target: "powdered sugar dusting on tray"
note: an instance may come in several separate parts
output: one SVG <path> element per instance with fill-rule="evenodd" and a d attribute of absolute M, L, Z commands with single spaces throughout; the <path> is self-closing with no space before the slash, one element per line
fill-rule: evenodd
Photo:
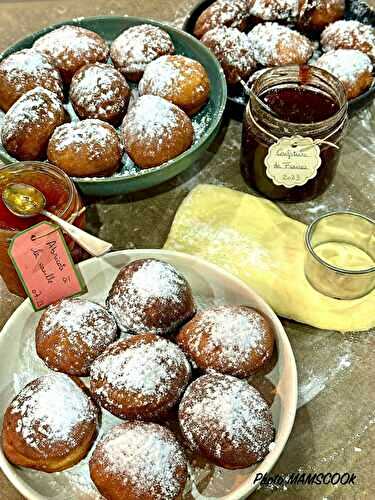
<path fill-rule="evenodd" d="M 58 330 L 62 331 L 64 337 L 72 347 L 76 346 L 78 350 L 82 344 L 94 349 L 101 349 L 116 339 L 116 335 L 117 327 L 115 321 L 104 307 L 90 301 L 79 299 L 72 299 L 68 298 L 50 306 L 44 312 L 39 327 L 39 334 L 45 338 L 53 334 Z M 59 346 L 63 350 L 64 343 Z M 58 349 L 59 345 L 54 348 Z"/>
<path fill-rule="evenodd" d="M 174 53 L 174 47 L 171 39 L 168 33 L 161 29 L 151 25 L 145 24 L 132 27 L 124 31 L 113 43 L 111 49 L 111 56 L 114 61 L 115 65 L 125 72 L 134 72 L 143 71 L 146 65 L 161 55 Z"/>
<path fill-rule="evenodd" d="M 155 337 L 155 341 L 151 342 L 141 341 L 135 344 L 122 348 L 124 341 L 118 341 L 110 349 L 94 362 L 91 369 L 91 380 L 96 381 L 105 381 L 101 387 L 95 391 L 98 395 L 103 394 L 108 397 L 108 391 L 115 390 L 125 390 L 132 393 L 135 399 L 151 396 L 157 401 L 164 398 L 170 390 L 171 385 L 183 366 L 186 374 L 190 374 L 190 366 L 186 358 L 176 345 L 165 339 Z"/>
<path fill-rule="evenodd" d="M 229 441 L 234 448 L 244 448 L 250 452 L 254 453 L 260 458 L 268 453 L 268 447 L 273 439 L 273 430 L 271 414 L 268 406 L 257 390 L 245 381 L 234 377 L 215 374 L 201 376 L 189 386 L 180 404 L 179 414 L 181 427 L 190 444 L 194 447 L 198 448 L 198 442 L 216 442 L 215 457 L 220 459 L 222 452 L 222 444 Z"/>
<path fill-rule="evenodd" d="M 330 51 L 322 55 L 313 65 L 323 68 L 336 76 L 346 85 L 353 85 L 359 77 L 366 73 L 371 73 L 373 68 L 370 58 L 365 54 L 359 50 L 347 49 L 339 49 L 334 51 Z"/>
<path fill-rule="evenodd" d="M 251 3 L 250 14 L 261 19 L 266 21 L 283 20 L 287 20 L 291 21 L 296 19 L 298 15 L 299 9 L 299 0 L 256 0 Z"/>
<path fill-rule="evenodd" d="M 193 118 L 192 123 L 194 131 L 195 136 L 194 139 L 194 143 L 196 143 L 204 134 L 208 128 L 212 120 L 212 115 L 208 112 L 201 116 L 198 120 Z"/>
<path fill-rule="evenodd" d="M 98 456 L 100 465 L 111 474 L 124 476 L 142 495 L 158 500 L 172 500 L 178 497 L 181 488 L 177 473 L 186 467 L 186 461 L 182 451 L 170 432 L 166 429 L 156 424 L 150 423 L 127 423 L 113 428 L 100 442 Z"/>
<path fill-rule="evenodd" d="M 16 133 L 19 132 L 20 128 L 25 129 L 28 127 L 38 128 L 42 128 L 48 124 L 56 122 L 56 117 L 61 117 L 64 112 L 63 106 L 56 94 L 42 87 L 36 87 L 26 93 L 16 101 L 6 114 L 3 122 L 2 131 L 2 138 L 3 142 L 7 140 Z"/>
<path fill-rule="evenodd" d="M 313 44 L 303 35 L 285 26 L 268 22 L 269 23 L 259 24 L 252 29 L 248 35 L 251 46 L 251 51 L 253 56 L 258 62 L 264 66 L 273 66 L 282 64 L 301 63 L 306 62 L 313 53 Z"/>
<path fill-rule="evenodd" d="M 94 405 L 79 387 L 67 375 L 56 373 L 50 373 L 28 384 L 11 404 L 11 414 L 19 415 L 16 431 L 21 434 L 27 444 L 41 452 L 58 443 L 62 442 L 71 447 L 77 446 L 75 433 L 77 426 L 85 422 L 92 422 L 98 417 Z"/>
<path fill-rule="evenodd" d="M 367 53 L 372 60 L 375 60 L 375 30 L 372 26 L 364 24 L 355 20 L 339 20 L 326 27 L 321 36 L 322 49 L 326 51 L 341 48 L 350 48 L 362 50 Z"/>

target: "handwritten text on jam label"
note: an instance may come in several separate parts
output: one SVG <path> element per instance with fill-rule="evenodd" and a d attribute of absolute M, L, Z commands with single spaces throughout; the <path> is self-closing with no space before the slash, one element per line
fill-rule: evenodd
<path fill-rule="evenodd" d="M 288 188 L 304 185 L 307 181 L 315 177 L 318 169 L 321 164 L 320 151 L 319 147 L 315 144 L 312 139 L 307 137 L 294 136 L 292 137 L 283 137 L 269 147 L 268 153 L 265 159 L 266 171 L 267 176 L 272 180 L 275 185 L 282 185 Z"/>
<path fill-rule="evenodd" d="M 18 234 L 13 240 L 9 250 L 10 256 L 23 283 L 24 287 L 36 310 L 43 308 L 57 300 L 82 293 L 85 289 L 83 281 L 72 261 L 62 233 L 58 227 L 48 222 L 43 222 Z"/>

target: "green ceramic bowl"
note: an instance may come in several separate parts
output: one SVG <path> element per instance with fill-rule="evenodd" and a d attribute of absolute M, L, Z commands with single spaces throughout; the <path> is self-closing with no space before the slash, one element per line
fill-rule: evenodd
<path fill-rule="evenodd" d="M 83 194 L 89 195 L 106 196 L 137 191 L 157 185 L 181 173 L 195 163 L 208 147 L 218 133 L 226 102 L 227 95 L 225 77 L 216 59 L 206 47 L 189 34 L 163 23 L 140 17 L 99 16 L 65 21 L 48 27 L 17 42 L 1 54 L 0 60 L 12 53 L 22 49 L 32 47 L 34 41 L 47 32 L 66 24 L 81 26 L 94 31 L 98 33 L 110 43 L 126 29 L 136 25 L 147 23 L 157 26 L 168 32 L 172 39 L 177 53 L 187 56 L 199 61 L 207 70 L 211 84 L 211 90 L 209 102 L 198 114 L 193 117 L 193 123 L 196 133 L 196 139 L 191 148 L 174 159 L 158 167 L 145 170 L 141 170 L 131 162 L 129 158 L 124 158 L 122 169 L 111 177 L 74 179 Z M 17 160 L 8 155 L 0 143 L 0 159 L 7 164 Z M 70 108 L 69 113 L 74 113 Z"/>

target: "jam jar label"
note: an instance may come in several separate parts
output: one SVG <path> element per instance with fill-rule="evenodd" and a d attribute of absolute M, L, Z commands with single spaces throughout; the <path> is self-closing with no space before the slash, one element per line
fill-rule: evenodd
<path fill-rule="evenodd" d="M 281 185 L 290 188 L 303 185 L 309 180 L 316 176 L 317 171 L 321 164 L 320 149 L 310 137 L 295 136 L 281 138 L 269 148 L 268 153 L 265 159 L 266 171 L 266 175 L 272 180 L 275 185 Z"/>
<path fill-rule="evenodd" d="M 58 300 L 69 297 L 79 295 L 87 291 L 83 278 L 79 270 L 74 264 L 60 228 L 54 224 L 44 221 L 18 233 L 11 241 L 8 252 L 14 266 L 35 310 L 39 310 Z"/>

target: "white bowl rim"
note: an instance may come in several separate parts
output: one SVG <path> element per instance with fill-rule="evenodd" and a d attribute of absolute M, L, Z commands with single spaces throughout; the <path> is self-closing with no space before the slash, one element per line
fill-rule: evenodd
<path fill-rule="evenodd" d="M 279 319 L 268 304 L 246 283 L 224 269 L 198 256 L 176 251 L 160 249 L 131 249 L 112 252 L 99 258 L 104 260 L 113 256 L 124 255 L 131 257 L 135 257 L 140 254 L 148 254 L 150 258 L 177 257 L 186 261 L 191 265 L 197 265 L 210 268 L 214 272 L 235 283 L 237 287 L 242 288 L 258 302 L 277 328 L 277 340 L 281 341 L 291 370 L 290 377 L 290 398 L 291 402 L 283 429 L 283 434 L 278 443 L 243 483 L 233 492 L 221 497 L 214 497 L 213 500 L 239 500 L 245 498 L 255 490 L 253 479 L 258 472 L 264 474 L 270 472 L 280 456 L 286 444 L 294 424 L 297 407 L 298 390 L 297 371 L 294 355 L 287 335 Z M 47 497 L 41 495 L 31 488 L 27 482 L 20 478 L 16 472 L 17 468 L 8 462 L 0 445 L 0 468 L 8 479 L 19 492 L 29 500 L 46 500 Z M 7 321 L 0 334 L 0 352 L 3 343 L 5 342 L 6 332 L 11 330 L 11 325 L 17 321 L 18 316 L 24 315 L 24 310 L 32 307 L 29 299 L 26 299 L 15 311 Z M 99 259 L 94 257 L 79 263 L 79 268 L 84 272 L 84 268 L 91 265 Z M 212 500 L 202 495 L 201 499 Z"/>

